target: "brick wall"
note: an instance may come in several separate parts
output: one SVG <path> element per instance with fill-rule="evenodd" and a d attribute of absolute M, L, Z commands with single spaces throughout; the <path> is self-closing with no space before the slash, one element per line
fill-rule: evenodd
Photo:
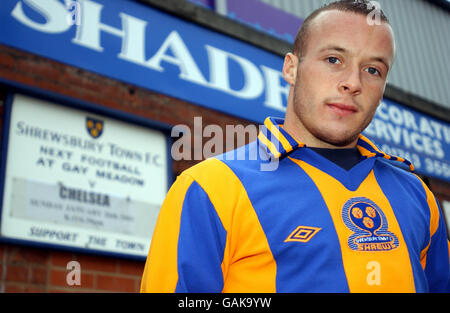
<path fill-rule="evenodd" d="M 28 247 L 8 244 L 0 244 L 0 262 L 1 292 L 126 292 L 137 292 L 139 289 L 141 277 L 144 266 L 144 262 L 83 254 Z M 71 261 L 77 261 L 80 265 L 80 285 L 68 285 L 66 278 L 71 273 L 71 269 L 67 269 L 67 264 Z"/>
<path fill-rule="evenodd" d="M 189 126 L 193 135 L 194 117 L 201 116 L 203 127 L 210 124 L 216 124 L 223 128 L 227 125 L 249 125 L 248 121 L 242 120 L 166 96 L 159 94 L 73 67 L 8 47 L 0 45 L 0 76 L 5 79 L 109 108 L 115 109 L 171 125 L 185 124 Z M 96 256 L 86 254 L 57 251 L 0 243 L 0 291 L 13 292 L 133 292 L 139 291 L 140 281 L 145 262 Z M 66 276 L 70 271 L 65 268 L 70 261 L 79 261 L 81 268 L 81 286 L 67 286 Z M 199 161 L 181 161 L 173 163 L 174 177 Z M 8 87 L 0 85 L 0 133 L 3 120 L 3 104 Z M 247 138 L 247 142 L 256 138 Z M 226 141 L 223 137 L 225 151 Z"/>

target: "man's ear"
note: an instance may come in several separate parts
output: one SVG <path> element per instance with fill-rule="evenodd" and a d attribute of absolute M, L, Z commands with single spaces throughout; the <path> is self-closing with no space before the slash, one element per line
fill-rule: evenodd
<path fill-rule="evenodd" d="M 297 56 L 292 53 L 287 53 L 284 60 L 283 71 L 283 76 L 286 81 L 287 82 L 292 86 L 294 86 L 296 81 L 297 75 L 297 69 L 299 64 L 299 60 Z"/>

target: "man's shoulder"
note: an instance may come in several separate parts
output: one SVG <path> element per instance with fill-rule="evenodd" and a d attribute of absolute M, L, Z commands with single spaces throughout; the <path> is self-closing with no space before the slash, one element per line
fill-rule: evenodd
<path fill-rule="evenodd" d="M 386 178 L 397 181 L 400 184 L 405 187 L 408 186 L 412 187 L 415 191 L 420 192 L 425 194 L 427 192 L 428 188 L 425 183 L 419 175 L 411 171 L 405 167 L 400 167 L 392 161 L 382 159 L 378 159 L 376 163 L 376 167 L 381 174 Z"/>
<path fill-rule="evenodd" d="M 205 176 L 214 176 L 213 174 L 219 172 L 217 171 L 222 171 L 226 170 L 224 168 L 225 164 L 218 159 L 214 157 L 212 157 L 202 161 L 183 171 L 182 175 L 187 175 L 195 179 L 198 178 Z"/>
<path fill-rule="evenodd" d="M 406 179 L 410 179 L 417 180 L 417 175 L 410 170 L 407 166 L 401 163 L 390 160 L 389 160 L 382 158 L 377 158 L 375 167 L 376 166 L 385 171 L 389 172 L 389 174 L 401 177 Z"/>
<path fill-rule="evenodd" d="M 230 181 L 235 181 L 236 179 L 234 174 L 230 167 L 221 160 L 217 158 L 213 157 L 202 161 L 191 167 L 182 172 L 181 176 L 188 176 L 200 185 L 204 189 L 217 188 L 221 186 L 223 187 L 230 183 Z"/>
<path fill-rule="evenodd" d="M 214 168 L 222 168 L 225 166 L 231 169 L 240 168 L 246 168 L 257 167 L 261 160 L 262 151 L 260 151 L 256 141 L 255 141 L 243 146 L 238 148 L 210 158 L 200 162 L 187 170 L 187 173 L 197 175 L 205 171 L 208 171 Z"/>
<path fill-rule="evenodd" d="M 217 187 L 227 188 L 231 185 L 242 184 L 241 180 L 243 176 L 247 177 L 251 176 L 252 177 L 260 172 L 261 157 L 253 150 L 257 149 L 256 144 L 253 142 L 239 148 L 217 156 L 209 158 L 200 162 L 184 171 L 181 175 L 188 176 L 190 177 L 204 188 Z"/>

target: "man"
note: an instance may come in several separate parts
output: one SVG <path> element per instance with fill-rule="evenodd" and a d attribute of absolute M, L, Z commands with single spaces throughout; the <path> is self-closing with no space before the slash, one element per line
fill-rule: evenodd
<path fill-rule="evenodd" d="M 424 183 L 414 174 L 396 167 L 397 163 L 405 164 L 413 170 L 412 164 L 407 160 L 385 154 L 361 134 L 371 121 L 383 95 L 388 74 L 394 62 L 395 47 L 393 31 L 384 13 L 379 10 L 380 23 L 374 23 L 368 17 L 374 10 L 365 0 L 335 2 L 315 12 L 305 20 L 294 44 L 294 52 L 286 55 L 283 70 L 284 79 L 291 85 L 285 119 L 268 118 L 256 141 L 242 148 L 248 155 L 258 149 L 278 162 L 275 170 L 261 171 L 262 158 L 241 161 L 230 157 L 236 150 L 220 158 L 211 158 L 183 172 L 171 188 L 161 209 L 142 280 L 141 291 L 146 292 L 433 292 L 449 291 L 450 267 L 446 229 L 437 201 Z"/>

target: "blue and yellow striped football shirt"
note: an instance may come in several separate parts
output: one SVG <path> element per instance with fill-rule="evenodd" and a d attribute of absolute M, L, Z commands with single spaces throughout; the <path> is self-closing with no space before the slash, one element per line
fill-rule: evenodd
<path fill-rule="evenodd" d="M 267 118 L 256 141 L 219 157 L 208 159 L 185 171 L 179 176 L 169 191 L 159 214 L 142 280 L 141 291 L 146 292 L 432 292 L 449 291 L 450 268 L 448 243 L 445 224 L 436 199 L 424 183 L 414 174 L 392 165 L 393 161 L 404 163 L 413 170 L 412 164 L 403 158 L 387 155 L 361 134 L 357 145 L 362 161 L 347 171 L 297 141 L 282 129 L 283 119 Z M 275 170 L 262 170 L 262 163 L 277 161 Z"/>

